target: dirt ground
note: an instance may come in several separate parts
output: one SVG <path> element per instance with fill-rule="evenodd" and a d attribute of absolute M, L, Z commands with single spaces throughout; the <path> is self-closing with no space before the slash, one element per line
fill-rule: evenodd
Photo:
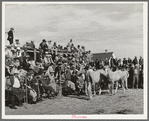
<path fill-rule="evenodd" d="M 61 99 L 57 98 L 53 99 L 49 99 L 45 98 L 43 101 L 39 102 L 36 104 L 27 104 L 27 109 L 26 109 L 23 107 L 16 107 L 19 108 L 15 110 L 13 109 L 8 108 L 10 107 L 5 107 L 5 114 L 8 115 L 40 115 L 59 114 L 143 114 L 143 89 L 138 89 L 131 90 L 133 89 L 126 90 L 125 94 L 121 89 L 119 89 L 116 95 L 111 96 L 107 93 L 106 89 L 104 92 L 103 90 L 101 95 L 97 95 L 92 99 L 94 100 L 88 100 L 85 95 L 84 97 L 83 95 L 79 96 L 74 95 L 70 95 L 66 97 L 63 96 Z"/>

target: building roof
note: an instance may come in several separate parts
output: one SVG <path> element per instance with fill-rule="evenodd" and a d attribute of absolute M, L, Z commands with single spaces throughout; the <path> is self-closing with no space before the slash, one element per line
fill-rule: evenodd
<path fill-rule="evenodd" d="M 103 52 L 105 53 L 95 53 L 91 54 L 94 56 L 92 58 L 95 62 L 96 58 L 99 62 L 100 59 L 105 60 L 107 58 L 108 59 L 114 55 L 114 52 L 105 52 L 107 53 Z"/>

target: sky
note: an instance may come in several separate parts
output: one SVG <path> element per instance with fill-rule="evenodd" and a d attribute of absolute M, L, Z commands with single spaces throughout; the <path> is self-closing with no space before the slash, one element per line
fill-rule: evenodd
<path fill-rule="evenodd" d="M 91 50 L 92 53 L 100 53 L 105 52 L 105 48 L 109 52 L 113 52 L 117 58 L 127 58 L 129 57 L 133 59 L 135 55 L 139 58 L 140 55 L 143 56 L 143 4 L 113 4 L 98 4 L 9 4 L 5 5 L 5 31 L 8 32 L 12 26 L 15 30 L 14 35 L 15 39 L 19 39 L 22 46 L 27 41 L 34 40 L 37 48 L 43 39 L 50 40 L 57 43 L 61 45 L 66 46 L 68 42 L 72 39 L 75 46 L 80 45 L 85 46 L 86 50 Z M 5 38 L 6 44 L 9 43 Z M 7 37 L 7 33 L 5 36 Z"/>

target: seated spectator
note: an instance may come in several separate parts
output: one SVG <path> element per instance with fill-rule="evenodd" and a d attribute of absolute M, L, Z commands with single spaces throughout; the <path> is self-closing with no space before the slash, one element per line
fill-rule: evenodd
<path fill-rule="evenodd" d="M 31 43 L 27 42 L 22 46 L 25 48 L 30 48 L 30 44 Z"/>
<path fill-rule="evenodd" d="M 42 84 L 44 89 L 45 89 L 45 93 L 46 93 L 48 98 L 52 98 L 51 97 L 56 95 L 57 94 L 57 92 L 55 92 L 55 91 L 51 85 L 50 86 L 50 81 L 49 76 L 43 76 L 41 79 Z M 51 95 L 54 94 L 55 94 L 55 95 Z"/>
<path fill-rule="evenodd" d="M 47 52 L 46 53 L 46 54 L 44 58 L 44 66 L 47 67 L 52 63 L 54 63 L 52 57 L 52 55 Z"/>
<path fill-rule="evenodd" d="M 15 54 L 15 50 L 14 47 L 11 47 L 9 50 L 6 46 L 5 49 L 5 56 L 9 57 L 11 60 L 13 58 Z"/>
<path fill-rule="evenodd" d="M 56 78 L 54 76 L 54 71 L 52 66 L 49 66 L 48 70 L 46 72 L 45 76 L 48 76 L 50 80 L 50 82 L 49 86 L 51 86 L 54 90 L 56 93 L 52 95 L 55 96 L 56 96 L 57 92 L 58 92 L 58 87 Z"/>
<path fill-rule="evenodd" d="M 68 66 L 66 72 L 65 77 L 67 85 L 67 86 L 71 88 L 74 93 L 76 91 L 75 84 L 71 81 L 71 77 L 70 66 Z"/>
<path fill-rule="evenodd" d="M 34 68 L 36 65 L 34 60 L 33 57 L 30 57 L 28 61 L 28 62 L 30 65 L 30 69 L 34 69 Z"/>
<path fill-rule="evenodd" d="M 20 47 L 17 47 L 16 50 L 16 57 L 21 58 L 22 55 Z"/>
<path fill-rule="evenodd" d="M 19 39 L 16 39 L 14 44 L 13 45 L 16 50 L 18 46 L 19 48 L 20 46 L 20 44 Z"/>
<path fill-rule="evenodd" d="M 29 58 L 31 57 L 28 55 L 27 55 L 22 58 L 23 62 L 22 60 L 22 65 L 23 69 L 27 71 L 28 73 L 30 65 Z"/>
<path fill-rule="evenodd" d="M 30 69 L 30 71 L 28 73 L 29 78 L 27 84 L 28 85 L 33 89 L 36 91 L 38 99 L 39 101 L 41 99 L 41 95 L 43 92 L 42 88 L 40 84 L 41 83 L 39 79 L 38 81 L 37 77 L 36 79 L 34 75 L 35 74 L 33 70 L 34 69 Z"/>

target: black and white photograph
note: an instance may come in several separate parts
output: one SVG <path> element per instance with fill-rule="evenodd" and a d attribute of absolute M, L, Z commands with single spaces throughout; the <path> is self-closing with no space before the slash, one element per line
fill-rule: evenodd
<path fill-rule="evenodd" d="M 2 2 L 2 79 L 2 119 L 147 119 L 147 101 L 148 79 L 147 74 L 148 66 L 147 62 L 148 52 L 147 28 L 148 14 L 148 3 L 139 1 L 125 2 L 51 2 L 44 2 Z"/>

